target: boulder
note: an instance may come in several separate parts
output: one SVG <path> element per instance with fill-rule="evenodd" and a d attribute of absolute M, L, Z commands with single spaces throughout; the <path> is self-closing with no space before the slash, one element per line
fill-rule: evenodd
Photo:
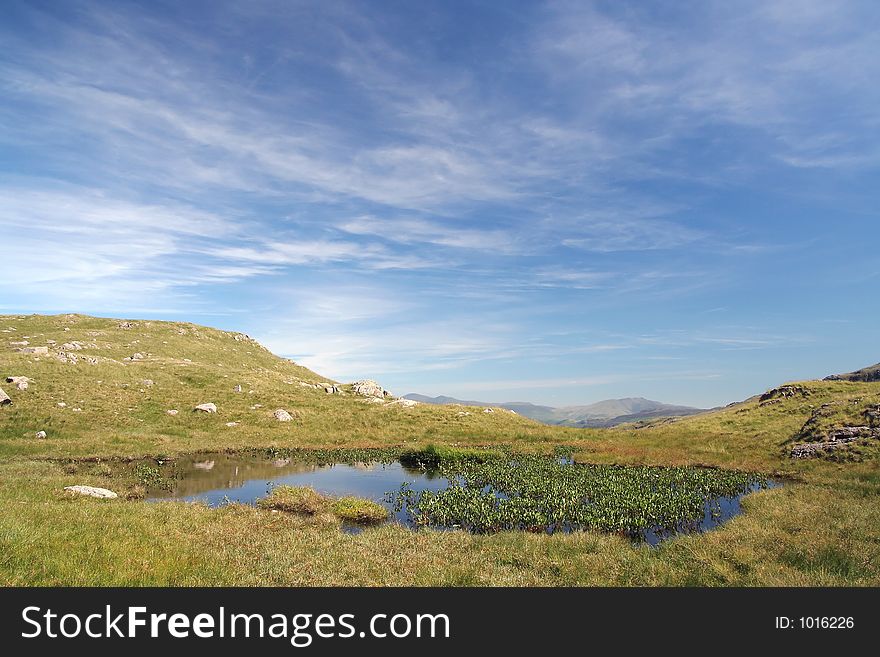
<path fill-rule="evenodd" d="M 360 380 L 352 384 L 352 389 L 355 394 L 371 397 L 386 397 L 391 396 L 391 393 L 384 389 L 375 380 Z"/>
<path fill-rule="evenodd" d="M 133 361 L 142 360 L 145 358 L 144 354 L 143 354 L 139 352 L 133 354 L 129 359 Z"/>
<path fill-rule="evenodd" d="M 167 414 L 171 416 L 175 416 L 178 414 L 178 410 L 174 409 L 168 409 L 170 410 L 166 410 L 166 414 Z"/>
<path fill-rule="evenodd" d="M 12 401 L 10 397 L 1 389 L 0 390 L 0 406 L 4 405 L 8 405 L 12 403 Z"/>
<path fill-rule="evenodd" d="M 393 405 L 397 405 L 405 407 L 413 407 L 420 404 L 418 401 L 404 398 L 400 398 L 393 401 L 388 404 L 389 406 Z"/>
<path fill-rule="evenodd" d="M 288 422 L 293 419 L 292 415 L 287 411 L 283 409 L 278 409 L 274 411 L 273 415 L 275 419 L 281 422 Z"/>
<path fill-rule="evenodd" d="M 45 431 L 41 430 L 41 431 L 36 432 L 35 437 L 38 439 L 44 439 L 47 437 L 47 433 Z"/>
<path fill-rule="evenodd" d="M 56 403 L 57 407 L 64 409 L 67 405 L 64 401 Z"/>
<path fill-rule="evenodd" d="M 6 378 L 7 382 L 15 385 L 18 390 L 27 390 L 30 380 L 28 377 L 22 376 L 10 376 Z"/>
<path fill-rule="evenodd" d="M 194 411 L 198 412 L 211 413 L 217 413 L 217 406 L 213 403 L 203 403 L 194 407 Z"/>
<path fill-rule="evenodd" d="M 114 499 L 118 497 L 116 493 L 110 490 L 102 488 L 83 485 L 77 485 L 73 486 L 69 486 L 64 488 L 65 491 L 81 495 L 104 499 Z"/>

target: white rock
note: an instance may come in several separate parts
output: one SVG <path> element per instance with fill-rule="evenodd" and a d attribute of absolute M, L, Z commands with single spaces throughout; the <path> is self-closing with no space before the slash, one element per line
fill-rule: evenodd
<path fill-rule="evenodd" d="M 31 354 L 48 355 L 48 346 L 38 346 L 36 347 L 24 347 L 17 350 L 20 353 Z"/>
<path fill-rule="evenodd" d="M 217 413 L 217 408 L 214 403 L 203 403 L 195 406 L 193 410 L 208 413 Z"/>
<path fill-rule="evenodd" d="M 226 423 L 225 426 L 230 427 L 235 427 L 239 425 L 239 423 L 235 421 L 231 421 Z"/>
<path fill-rule="evenodd" d="M 495 409 L 491 408 L 484 408 L 483 411 L 483 413 L 488 413 L 490 414 L 495 412 Z"/>
<path fill-rule="evenodd" d="M 0 405 L 7 405 L 12 403 L 12 401 L 10 397 L 1 389 L 0 390 Z"/>
<path fill-rule="evenodd" d="M 387 405 L 399 405 L 405 407 L 413 407 L 419 405 L 419 401 L 402 398 L 392 401 Z"/>
<path fill-rule="evenodd" d="M 142 385 L 144 385 L 146 387 L 150 387 L 154 385 L 154 383 L 153 381 L 149 379 L 146 379 L 142 381 Z"/>
<path fill-rule="evenodd" d="M 58 402 L 57 405 L 60 408 L 64 408 L 68 405 L 66 403 L 62 401 L 63 402 Z"/>
<path fill-rule="evenodd" d="M 81 495 L 105 499 L 114 499 L 118 497 L 116 493 L 110 490 L 102 488 L 82 485 L 64 487 L 64 490 Z"/>
<path fill-rule="evenodd" d="M 276 409 L 273 414 L 276 420 L 283 422 L 288 422 L 293 419 L 292 415 L 287 411 L 283 409 Z"/>
<path fill-rule="evenodd" d="M 166 411 L 167 414 L 171 416 L 174 416 L 178 414 L 178 410 L 174 409 L 170 409 Z"/>
<path fill-rule="evenodd" d="M 352 384 L 352 389 L 354 393 L 365 396 L 374 397 L 386 397 L 392 394 L 383 388 L 374 380 L 360 380 Z"/>
<path fill-rule="evenodd" d="M 462 417 L 471 415 L 471 412 L 461 411 L 457 413 L 458 418 L 459 417 Z"/>
<path fill-rule="evenodd" d="M 36 432 L 35 436 L 39 439 L 44 439 L 47 437 L 47 433 L 45 431 L 41 430 L 41 431 Z"/>
<path fill-rule="evenodd" d="M 241 393 L 242 391 L 242 387 L 240 384 L 233 386 L 233 392 L 237 393 Z"/>
<path fill-rule="evenodd" d="M 143 360 L 145 357 L 143 353 L 137 352 L 130 357 L 130 360 L 136 361 L 137 360 Z"/>

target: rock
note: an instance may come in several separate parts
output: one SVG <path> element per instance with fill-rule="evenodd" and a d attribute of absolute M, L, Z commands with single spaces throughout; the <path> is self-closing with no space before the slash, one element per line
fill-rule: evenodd
<path fill-rule="evenodd" d="M 317 386 L 324 389 L 327 394 L 334 394 L 339 393 L 339 389 L 337 385 L 328 383 L 321 383 Z"/>
<path fill-rule="evenodd" d="M 458 417 L 462 417 L 471 415 L 471 413 L 466 411 L 461 411 L 456 414 Z"/>
<path fill-rule="evenodd" d="M 27 340 L 23 340 L 21 341 L 11 341 L 8 343 L 12 346 L 21 347 L 25 347 L 29 345 L 29 341 Z"/>
<path fill-rule="evenodd" d="M 61 345 L 61 349 L 67 351 L 82 350 L 82 345 L 77 342 L 68 342 L 70 343 L 65 343 Z"/>
<path fill-rule="evenodd" d="M 118 328 L 126 330 L 131 329 L 134 325 L 134 323 L 129 321 L 124 321 L 117 324 Z"/>
<path fill-rule="evenodd" d="M 143 353 L 137 352 L 130 357 L 130 360 L 135 361 L 139 360 L 143 360 L 145 357 Z"/>
<path fill-rule="evenodd" d="M 66 403 L 62 401 L 63 402 L 58 402 L 57 405 L 60 408 L 64 409 L 67 405 Z"/>
<path fill-rule="evenodd" d="M 760 402 L 764 402 L 776 398 L 787 398 L 799 396 L 806 397 L 810 395 L 810 391 L 806 387 L 795 385 L 786 385 L 773 389 L 772 389 L 763 394 L 759 399 Z"/>
<path fill-rule="evenodd" d="M 376 397 L 369 397 L 361 401 L 368 403 L 378 404 L 382 404 L 386 403 L 384 398 Z"/>
<path fill-rule="evenodd" d="M 491 408 L 484 408 L 482 412 L 485 413 L 490 414 L 495 413 L 495 409 Z"/>
<path fill-rule="evenodd" d="M 175 416 L 178 414 L 178 410 L 174 409 L 169 409 L 171 410 L 167 410 L 166 413 L 171 416 Z"/>
<path fill-rule="evenodd" d="M 0 390 L 0 406 L 4 405 L 8 405 L 12 403 L 12 401 L 10 397 L 1 389 Z"/>
<path fill-rule="evenodd" d="M 203 403 L 194 407 L 194 411 L 202 412 L 207 413 L 217 413 L 217 406 L 213 403 Z"/>
<path fill-rule="evenodd" d="M 233 392 L 237 393 L 241 393 L 242 391 L 242 387 L 239 383 L 239 385 L 235 385 L 233 388 Z"/>
<path fill-rule="evenodd" d="M 880 439 L 880 429 L 863 426 L 848 426 L 835 428 L 829 431 L 826 440 L 814 442 L 796 444 L 792 448 L 790 454 L 791 458 L 806 458 L 815 456 L 838 449 L 860 439 Z"/>
<path fill-rule="evenodd" d="M 30 380 L 28 377 L 20 376 L 10 376 L 6 378 L 7 382 L 15 385 L 18 390 L 27 390 Z"/>
<path fill-rule="evenodd" d="M 45 431 L 41 430 L 35 433 L 35 435 L 37 439 L 43 439 L 47 438 L 47 434 Z"/>
<path fill-rule="evenodd" d="M 420 402 L 413 400 L 402 398 L 400 398 L 386 404 L 389 406 L 393 405 L 397 405 L 405 407 L 413 407 L 420 404 Z M 378 397 L 374 399 L 379 399 Z"/>
<path fill-rule="evenodd" d="M 230 427 L 235 427 L 239 425 L 239 422 L 233 421 L 225 423 L 225 426 Z"/>
<path fill-rule="evenodd" d="M 292 415 L 287 411 L 283 409 L 276 409 L 273 414 L 276 420 L 283 422 L 288 422 L 293 419 Z"/>
<path fill-rule="evenodd" d="M 260 404 L 255 404 L 250 407 L 251 410 L 256 410 L 262 407 L 262 405 Z"/>
<path fill-rule="evenodd" d="M 102 488 L 83 485 L 77 485 L 73 486 L 64 487 L 64 490 L 72 493 L 104 499 L 114 499 L 118 497 L 116 493 L 110 490 Z"/>
<path fill-rule="evenodd" d="M 153 380 L 147 379 L 146 379 L 142 381 L 142 385 L 146 387 L 150 387 L 154 385 L 154 384 Z"/>
<path fill-rule="evenodd" d="M 384 389 L 375 380 L 360 380 L 352 384 L 352 389 L 355 394 L 357 394 L 369 397 L 386 397 L 391 396 L 391 393 Z"/>
<path fill-rule="evenodd" d="M 48 355 L 48 346 L 38 346 L 36 347 L 23 347 L 16 350 L 17 352 L 27 354 L 44 355 Z"/>

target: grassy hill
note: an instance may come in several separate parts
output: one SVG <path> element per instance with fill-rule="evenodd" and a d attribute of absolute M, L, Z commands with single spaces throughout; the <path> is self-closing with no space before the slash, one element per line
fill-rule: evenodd
<path fill-rule="evenodd" d="M 791 457 L 793 446 L 809 443 L 831 444 L 841 427 L 877 428 L 880 386 L 875 382 L 817 381 L 788 384 L 726 409 L 639 428 L 577 429 L 543 425 L 502 410 L 377 402 L 269 352 L 247 337 L 188 324 L 65 316 L 0 316 L 0 385 L 13 401 L 0 407 L 0 584 L 274 585 L 317 584 L 410 585 L 880 585 L 880 473 L 877 442 L 870 434 L 799 460 Z M 128 494 L 138 483 L 115 465 L 123 457 L 171 455 L 201 450 L 402 447 L 432 444 L 460 447 L 504 444 L 515 450 L 550 453 L 558 444 L 570 448 L 578 461 L 612 464 L 708 465 L 766 473 L 785 485 L 747 496 L 742 514 L 715 531 L 674 538 L 655 548 L 634 545 L 622 536 L 593 532 L 547 535 L 522 532 L 476 535 L 458 531 L 417 531 L 387 524 L 349 536 L 333 522 L 236 505 L 216 509 L 176 503 L 147 504 Z M 123 495 L 114 501 L 72 497 L 61 489 L 76 484 L 110 487 Z M 217 414 L 194 412 L 194 406 L 209 402 L 217 405 Z M 277 408 L 289 411 L 294 420 L 281 423 L 272 415 Z M 27 377 L 25 390 L 17 382 L 5 383 L 6 377 Z M 20 352 L 46 346 L 46 353 Z"/>

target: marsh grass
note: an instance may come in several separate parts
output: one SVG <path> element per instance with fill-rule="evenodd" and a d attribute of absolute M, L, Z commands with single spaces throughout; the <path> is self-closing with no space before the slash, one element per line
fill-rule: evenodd
<path fill-rule="evenodd" d="M 257 501 L 257 506 L 261 508 L 293 513 L 312 515 L 325 511 L 330 504 L 330 500 L 310 487 L 296 487 L 284 485 L 274 487 L 267 496 Z"/>
<path fill-rule="evenodd" d="M 359 524 L 374 524 L 382 522 L 388 519 L 389 513 L 387 509 L 379 503 L 369 500 L 352 496 L 348 496 L 337 499 L 332 505 L 332 512 L 343 521 Z"/>

